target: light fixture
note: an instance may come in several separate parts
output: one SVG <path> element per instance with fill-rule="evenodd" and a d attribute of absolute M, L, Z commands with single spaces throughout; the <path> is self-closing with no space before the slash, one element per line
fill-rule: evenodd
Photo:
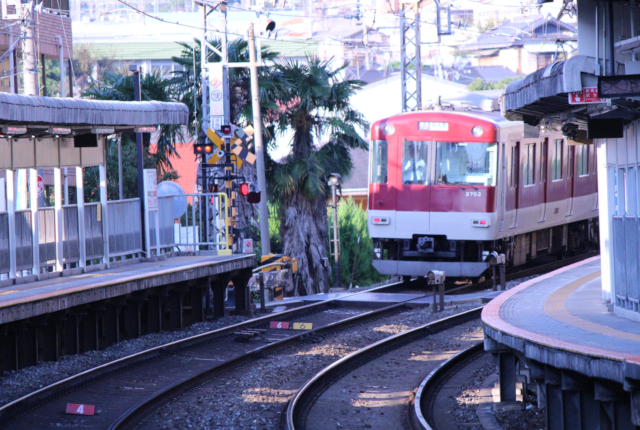
<path fill-rule="evenodd" d="M 134 132 L 137 133 L 152 133 L 156 131 L 157 129 L 157 127 L 153 126 L 138 126 L 134 128 Z"/>
<path fill-rule="evenodd" d="M 395 127 L 391 124 L 387 124 L 383 127 L 383 131 L 385 135 L 389 136 L 394 134 L 395 132 Z"/>
<path fill-rule="evenodd" d="M 482 136 L 483 134 L 483 128 L 479 126 L 475 126 L 472 128 L 472 132 L 473 136 L 478 137 Z"/>
<path fill-rule="evenodd" d="M 10 135 L 25 134 L 27 133 L 27 127 L 26 127 L 7 126 L 9 127 L 3 127 L 2 129 L 2 133 Z"/>
<path fill-rule="evenodd" d="M 71 128 L 63 127 L 57 127 L 53 126 L 48 128 L 48 133 L 51 134 L 58 135 L 67 134 L 71 134 Z"/>
<path fill-rule="evenodd" d="M 92 128 L 91 131 L 91 133 L 96 134 L 105 134 L 107 135 L 116 133 L 114 128 Z"/>
<path fill-rule="evenodd" d="M 340 175 L 336 173 L 333 173 L 329 176 L 328 181 L 328 185 L 331 186 L 339 185 L 341 177 Z"/>

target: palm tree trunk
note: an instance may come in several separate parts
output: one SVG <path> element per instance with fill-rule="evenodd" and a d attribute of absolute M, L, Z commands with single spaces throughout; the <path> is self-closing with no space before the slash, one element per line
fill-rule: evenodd
<path fill-rule="evenodd" d="M 322 264 L 322 260 L 326 255 L 328 241 L 326 220 L 327 204 L 324 196 L 311 200 L 306 197 L 298 190 L 285 198 L 283 202 L 284 210 L 284 218 L 280 229 L 281 239 L 283 246 L 283 254 L 295 258 L 298 264 L 300 280 L 300 286 L 307 295 L 313 294 L 324 291 L 325 282 Z"/>

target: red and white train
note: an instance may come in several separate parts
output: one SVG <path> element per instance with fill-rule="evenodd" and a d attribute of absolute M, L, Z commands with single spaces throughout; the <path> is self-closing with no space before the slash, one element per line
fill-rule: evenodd
<path fill-rule="evenodd" d="M 574 145 L 559 131 L 548 131 L 535 138 L 524 138 L 524 123 L 507 121 L 498 112 L 479 109 L 463 104 L 463 108 L 449 110 L 440 106 L 436 110 L 406 113 L 375 122 L 371 129 L 368 222 L 369 233 L 374 242 L 374 266 L 382 275 L 425 276 L 432 270 L 443 270 L 447 277 L 478 278 L 488 269 L 487 260 L 493 251 L 505 254 L 508 265 L 517 266 L 544 254 L 561 254 L 598 242 L 598 207 L 595 145 Z"/>

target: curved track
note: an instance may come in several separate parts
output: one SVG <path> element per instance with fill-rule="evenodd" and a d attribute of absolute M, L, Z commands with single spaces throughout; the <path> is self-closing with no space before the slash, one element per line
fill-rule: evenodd
<path fill-rule="evenodd" d="M 403 302 L 372 311 L 340 307 L 337 301 L 329 300 L 270 315 L 147 350 L 81 373 L 39 390 L 0 408 L 0 428 L 23 429 L 44 428 L 49 426 L 81 428 L 123 428 L 130 423 L 141 419 L 156 406 L 203 382 L 257 358 L 262 354 L 287 346 L 300 340 L 403 311 L 407 307 Z M 269 328 L 269 323 L 274 320 L 292 322 L 301 318 L 317 327 L 309 331 L 279 330 Z M 96 416 L 90 417 L 62 414 L 66 403 L 96 404 Z M 246 342 L 238 342 L 239 333 L 253 332 L 259 333 L 255 338 Z M 398 285 L 392 284 L 374 289 L 378 291 Z"/>
<path fill-rule="evenodd" d="M 433 322 L 384 339 L 347 356 L 324 369 L 305 384 L 297 393 L 288 405 L 284 428 L 291 430 L 334 428 L 373 428 L 388 428 L 409 427 L 408 408 L 412 400 L 411 389 L 419 385 L 425 366 L 433 367 L 449 357 L 453 350 L 469 343 L 477 343 L 483 334 L 468 332 L 469 323 L 477 327 L 482 307 Z M 451 345 L 450 339 L 458 339 L 460 345 Z M 473 335 L 465 339 L 465 331 Z"/>

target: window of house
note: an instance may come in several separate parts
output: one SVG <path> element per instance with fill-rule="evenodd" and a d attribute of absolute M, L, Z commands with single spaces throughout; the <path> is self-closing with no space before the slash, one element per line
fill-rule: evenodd
<path fill-rule="evenodd" d="M 536 144 L 527 144 L 525 148 L 524 182 L 524 186 L 534 185 L 535 181 L 535 174 L 534 176 L 535 168 L 535 152 Z"/>
<path fill-rule="evenodd" d="M 554 152 L 553 150 L 552 167 L 552 181 L 562 180 L 562 174 L 563 152 L 563 142 L 562 138 L 557 140 L 554 140 L 553 144 Z"/>

